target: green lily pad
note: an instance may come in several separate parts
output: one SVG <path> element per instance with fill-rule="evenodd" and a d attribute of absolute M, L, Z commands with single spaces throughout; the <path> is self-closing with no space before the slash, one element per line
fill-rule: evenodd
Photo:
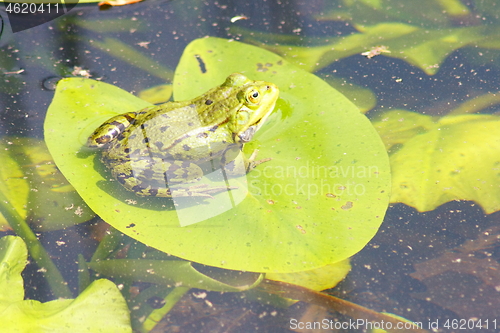
<path fill-rule="evenodd" d="M 83 331 L 90 332 L 110 332 L 125 333 L 132 332 L 127 305 L 119 290 L 111 281 L 103 279 L 95 281 L 75 299 L 61 299 L 43 303 L 33 300 L 24 300 L 23 280 L 21 274 L 27 262 L 27 249 L 22 239 L 14 236 L 7 236 L 0 239 L 0 320 L 3 332 L 18 332 L 22 333 L 37 332 L 79 332 Z"/>
<path fill-rule="evenodd" d="M 393 185 L 391 202 L 400 202 L 413 207 L 420 211 L 430 211 L 447 202 L 455 200 L 472 200 L 480 204 L 487 214 L 500 210 L 500 157 L 498 153 L 500 149 L 499 117 L 492 115 L 469 115 L 447 116 L 435 120 L 431 117 L 404 110 L 395 110 L 383 114 L 373 123 L 388 147 L 397 145 L 390 157 L 393 177 Z"/>
<path fill-rule="evenodd" d="M 57 165 L 91 208 L 106 221 L 125 234 L 157 249 L 185 259 L 217 267 L 258 272 L 290 272 L 307 270 L 343 260 L 357 252 L 373 237 L 383 219 L 389 198 L 390 178 L 388 158 L 382 143 L 370 122 L 356 108 L 352 103 L 322 80 L 290 64 L 275 54 L 253 46 L 216 38 L 206 38 L 193 41 L 184 52 L 174 78 L 174 95 L 177 100 L 192 98 L 221 83 L 233 72 L 241 72 L 255 80 L 267 80 L 278 85 L 281 92 L 275 111 L 244 150 L 247 155 L 259 147 L 259 158 L 273 158 L 242 178 L 230 180 L 238 189 L 217 194 L 214 198 L 197 202 L 157 198 L 143 199 L 123 189 L 115 182 L 111 182 L 93 154 L 82 149 L 86 139 L 98 125 L 115 114 L 141 109 L 149 104 L 114 86 L 86 79 L 64 79 L 59 83 L 45 122 L 45 139 Z"/>

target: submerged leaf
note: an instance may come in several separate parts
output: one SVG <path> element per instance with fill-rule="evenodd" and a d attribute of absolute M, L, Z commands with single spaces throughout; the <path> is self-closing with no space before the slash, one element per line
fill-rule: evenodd
<path fill-rule="evenodd" d="M 168 68 L 159 64 L 142 52 L 131 46 L 117 39 L 108 37 L 103 39 L 102 41 L 98 40 L 89 40 L 90 45 L 96 48 L 128 63 L 168 82 L 170 82 L 173 74 L 171 70 Z"/>
<path fill-rule="evenodd" d="M 145 90 L 139 92 L 138 97 L 150 103 L 155 104 L 165 103 L 168 102 L 172 94 L 172 84 L 164 84 L 162 85 L 158 85 Z"/>
<path fill-rule="evenodd" d="M 483 315 L 487 313 L 491 316 L 500 316 L 500 307 L 491 305 L 498 303 L 498 290 L 500 283 L 500 264 L 493 254 L 497 251 L 500 234 L 500 225 L 495 225 L 480 233 L 476 238 L 467 240 L 462 244 L 443 253 L 435 252 L 432 258 L 415 264 L 415 271 L 409 275 L 418 280 L 426 286 L 425 291 L 413 293 L 412 297 L 434 303 L 445 309 L 452 311 L 462 318 Z M 455 281 L 451 285 L 449 281 Z"/>
<path fill-rule="evenodd" d="M 309 47 L 285 45 L 275 46 L 263 46 L 282 55 L 288 60 L 309 71 L 314 72 L 329 65 L 335 61 L 356 54 L 360 54 L 373 48 L 382 47 L 391 51 L 382 55 L 401 59 L 419 68 L 427 74 L 436 74 L 441 64 L 451 52 L 467 45 L 477 45 L 484 40 L 488 40 L 488 36 L 497 36 L 495 31 L 489 31 L 484 26 L 470 27 L 428 29 L 402 23 L 390 22 L 388 23 L 381 23 L 371 26 L 365 26 L 357 25 L 356 28 L 361 32 L 335 38 L 333 42 L 326 45 Z"/>
<path fill-rule="evenodd" d="M 332 43 L 319 46 L 297 46 L 287 45 L 271 46 L 261 45 L 281 55 L 282 55 L 289 61 L 308 71 L 314 72 L 329 65 L 333 62 L 346 57 L 356 54 L 360 54 L 370 48 L 383 44 L 389 46 L 393 54 L 398 50 L 393 50 L 390 41 L 402 38 L 419 29 L 417 27 L 401 23 L 382 23 L 377 25 L 368 27 L 357 27 L 363 29 L 362 33 L 354 33 L 350 35 L 334 38 Z"/>
<path fill-rule="evenodd" d="M 326 13 L 317 17 L 318 20 L 327 21 L 331 20 L 338 21 L 339 17 L 357 23 L 362 22 L 367 25 L 374 25 L 378 23 L 391 21 L 396 22 L 412 22 L 412 24 L 427 28 L 442 28 L 450 25 L 453 20 L 467 16 L 472 14 L 469 8 L 463 4 L 461 0 L 430 0 L 408 1 L 402 2 L 399 0 L 342 0 L 344 6 L 340 7 L 332 3 Z M 476 2 L 475 7 L 479 6 Z M 481 3 L 485 1 L 478 1 Z"/>
<path fill-rule="evenodd" d="M 251 273 L 237 272 L 239 276 L 231 281 L 231 283 L 224 282 L 222 278 L 216 279 L 201 272 L 195 268 L 191 262 L 179 260 L 112 259 L 88 263 L 89 267 L 99 273 L 110 277 L 134 281 L 154 283 L 169 286 L 175 285 L 179 286 L 225 292 L 237 292 L 253 288 L 262 281 L 263 275 L 255 273 Z M 230 274 L 226 269 L 225 274 Z"/>
<path fill-rule="evenodd" d="M 43 141 L 30 138 L 18 138 L 8 137 L 0 141 L 0 189 L 22 218 L 28 219 L 34 229 L 41 231 L 55 230 L 87 221 L 95 215 L 57 169 Z M 8 229 L 8 223 L 0 213 L 0 226 Z"/>
<path fill-rule="evenodd" d="M 351 83 L 347 80 L 331 76 L 323 79 L 333 87 L 345 96 L 357 106 L 362 113 L 366 113 L 367 112 L 375 107 L 377 103 L 377 99 L 374 93 L 370 89 Z"/>
<path fill-rule="evenodd" d="M 391 151 L 395 146 L 403 144 L 415 137 L 416 135 L 424 133 L 435 127 L 435 118 L 430 116 L 425 115 L 418 113 L 405 110 L 393 110 L 382 114 L 372 123 L 379 133 L 388 151 Z"/>
<path fill-rule="evenodd" d="M 500 133 L 498 129 L 500 125 L 500 118 L 492 115 L 469 115 L 447 116 L 433 122 L 432 117 L 405 111 L 392 111 L 384 114 L 374 124 L 385 143 L 390 146 L 396 143 L 401 145 L 390 157 L 393 179 L 393 188 L 391 202 L 401 202 L 413 207 L 420 211 L 430 211 L 442 204 L 454 200 L 472 200 L 480 204 L 487 214 L 500 210 Z"/>

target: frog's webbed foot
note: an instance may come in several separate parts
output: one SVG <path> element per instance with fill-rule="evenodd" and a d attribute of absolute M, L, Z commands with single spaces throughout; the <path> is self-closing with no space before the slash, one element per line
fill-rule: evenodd
<path fill-rule="evenodd" d="M 256 161 L 255 159 L 259 151 L 257 150 L 259 149 L 255 149 L 252 153 L 250 157 L 248 158 L 247 165 L 246 169 L 247 173 L 254 169 L 256 167 L 261 164 L 269 161 L 273 159 L 271 158 L 266 158 L 259 160 Z"/>

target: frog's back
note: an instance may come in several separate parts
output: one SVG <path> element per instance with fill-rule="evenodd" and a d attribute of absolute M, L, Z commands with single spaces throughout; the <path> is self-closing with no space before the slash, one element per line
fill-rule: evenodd
<path fill-rule="evenodd" d="M 219 122 L 206 123 L 204 118 L 200 115 L 199 108 L 195 103 L 188 104 L 181 102 L 173 102 L 150 109 L 144 114 L 139 113 L 135 122 L 124 130 L 105 152 L 105 159 L 109 161 L 115 159 L 119 160 L 128 159 L 131 155 L 142 158 L 152 157 L 175 160 L 207 160 L 220 154 L 231 141 L 231 134 L 222 128 Z"/>

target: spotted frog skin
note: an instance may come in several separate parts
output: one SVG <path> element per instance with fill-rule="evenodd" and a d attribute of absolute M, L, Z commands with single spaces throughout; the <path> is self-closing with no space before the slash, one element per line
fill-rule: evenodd
<path fill-rule="evenodd" d="M 227 190 L 227 187 L 210 187 L 206 185 L 195 185 L 186 187 L 176 186 L 185 183 L 194 183 L 200 180 L 204 173 L 202 164 L 217 161 L 226 167 L 232 163 L 234 159 L 228 158 L 229 152 L 241 151 L 243 144 L 250 141 L 273 110 L 279 94 L 277 86 L 268 82 L 251 80 L 238 72 L 228 76 L 223 84 L 192 100 L 168 103 L 118 115 L 104 122 L 88 139 L 87 146 L 102 149 L 101 159 L 113 176 L 128 190 L 140 196 L 179 197 L 209 197 L 213 194 Z M 247 172 L 263 161 L 254 161 L 255 153 L 249 159 L 245 158 L 243 168 Z"/>

